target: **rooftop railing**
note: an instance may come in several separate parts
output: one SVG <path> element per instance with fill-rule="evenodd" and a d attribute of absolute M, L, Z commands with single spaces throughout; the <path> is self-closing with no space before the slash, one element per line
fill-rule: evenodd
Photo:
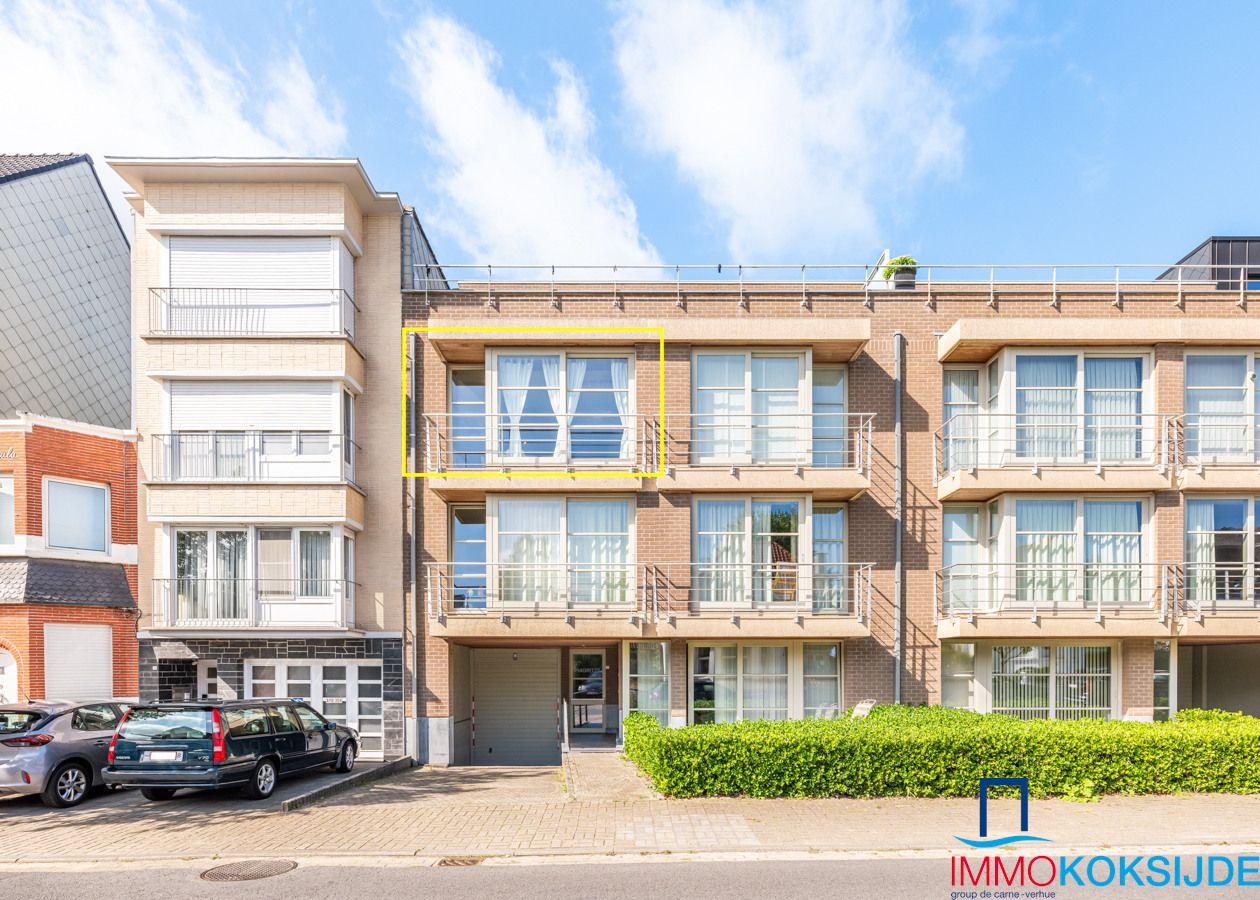
<path fill-rule="evenodd" d="M 150 287 L 150 332 L 156 335 L 175 336 L 223 336 L 344 335 L 354 340 L 358 307 L 347 291 L 337 288 L 188 287 Z"/>
<path fill-rule="evenodd" d="M 955 414 L 934 434 L 934 452 L 937 479 L 958 471 L 1007 467 L 1102 466 L 1150 466 L 1165 472 L 1177 462 L 1177 438 L 1171 417 L 1154 414 L 1100 412 L 1080 413 L 999 413 L 980 412 Z"/>

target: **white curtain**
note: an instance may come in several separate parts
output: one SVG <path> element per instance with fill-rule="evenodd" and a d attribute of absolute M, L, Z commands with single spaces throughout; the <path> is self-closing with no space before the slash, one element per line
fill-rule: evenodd
<path fill-rule="evenodd" d="M 1017 596 L 1020 602 L 1040 605 L 1067 602 L 1073 578 L 1069 567 L 1075 542 L 1075 525 L 1076 503 L 1071 500 L 1016 500 L 1016 530 Z"/>
<path fill-rule="evenodd" d="M 500 409 L 506 420 L 500 424 L 496 441 L 498 449 L 502 451 L 502 432 L 506 425 L 508 435 L 507 455 L 511 458 L 518 458 L 522 456 L 521 418 L 528 395 L 528 389 L 534 361 L 532 357 L 510 357 L 500 356 L 498 362 L 498 389 Z"/>
<path fill-rule="evenodd" d="M 540 364 L 547 393 L 550 412 L 558 421 L 565 407 L 560 388 L 560 357 L 556 356 L 542 356 L 538 358 Z M 551 455 L 565 455 L 566 451 L 563 443 L 568 433 L 568 424 L 557 421 L 556 441 L 552 446 Z M 545 429 L 539 429 L 539 434 L 545 433 Z M 548 455 L 543 452 L 537 455 Z M 545 415 L 537 418 L 545 419 Z"/>
<path fill-rule="evenodd" d="M 579 420 L 577 416 L 579 404 L 583 395 L 581 391 L 585 387 L 589 360 L 578 358 L 569 358 L 567 362 L 567 417 L 563 428 L 568 437 L 567 444 L 570 459 L 581 456 L 599 455 L 600 446 L 596 443 L 598 436 L 592 434 L 589 430 L 575 434 L 573 425 Z"/>
<path fill-rule="evenodd" d="M 576 603 L 616 603 L 629 601 L 629 501 L 573 500 L 568 503 L 568 537 L 570 576 L 570 599 Z"/>
<path fill-rule="evenodd" d="M 753 459 L 759 462 L 797 463 L 801 461 L 798 446 L 798 422 L 801 409 L 799 359 L 779 357 L 752 357 L 753 419 Z"/>
<path fill-rule="evenodd" d="M 668 644 L 661 642 L 632 642 L 629 647 L 629 688 L 628 709 L 643 712 L 653 715 L 663 726 L 669 727 L 670 704 L 668 662 Z"/>
<path fill-rule="evenodd" d="M 1088 603 L 1117 604 L 1132 604 L 1142 602 L 1144 595 L 1141 586 L 1141 504 L 1135 501 L 1087 501 L 1084 510 L 1086 541 L 1086 597 Z"/>
<path fill-rule="evenodd" d="M 705 354 L 696 358 L 696 380 L 695 455 L 698 461 L 738 461 L 749 451 L 745 436 L 749 424 L 746 418 L 745 395 L 745 356 Z"/>
<path fill-rule="evenodd" d="M 501 594 L 504 602 L 533 603 L 556 601 L 561 580 L 560 500 L 512 498 L 498 500 L 498 577 Z"/>
<path fill-rule="evenodd" d="M 1187 453 L 1194 457 L 1235 456 L 1244 454 L 1248 448 L 1248 436 L 1251 430 L 1245 405 L 1248 362 L 1245 356 L 1189 356 L 1186 362 L 1186 389 L 1185 396 Z"/>
<path fill-rule="evenodd" d="M 626 358 L 612 360 L 610 369 L 612 381 L 613 395 L 621 430 L 621 437 L 618 458 L 623 460 L 632 458 L 632 451 L 633 429 L 628 418 L 629 400 L 628 382 L 629 362 Z"/>
<path fill-rule="evenodd" d="M 1016 362 L 1016 450 L 1019 457 L 1046 458 L 1063 458 L 1077 455 L 1076 420 L 1076 356 L 1018 356 Z"/>
<path fill-rule="evenodd" d="M 742 710 L 744 720 L 769 719 L 787 719 L 788 709 L 787 646 L 748 645 L 743 647 Z"/>
<path fill-rule="evenodd" d="M 1215 566 L 1216 557 L 1215 520 L 1215 500 L 1189 500 L 1185 502 L 1186 558 L 1190 569 L 1186 574 L 1186 590 L 1192 603 L 1206 605 L 1211 603 L 1214 598 L 1216 577 Z"/>
<path fill-rule="evenodd" d="M 698 593 L 702 601 L 732 604 L 742 602 L 745 597 L 745 505 L 742 500 L 701 500 L 695 505 L 697 544 L 697 581 Z"/>
<path fill-rule="evenodd" d="M 943 434 L 944 465 L 947 472 L 976 467 L 978 460 L 977 446 L 979 398 L 978 370 L 958 369 L 946 369 L 944 373 L 943 411 L 945 423 Z"/>
<path fill-rule="evenodd" d="M 803 650 L 803 711 L 806 718 L 834 715 L 839 707 L 839 686 L 838 649 L 836 644 L 805 644 Z"/>
<path fill-rule="evenodd" d="M 1100 460 L 1130 460 L 1142 458 L 1141 398 L 1142 364 L 1141 358 L 1087 358 L 1085 364 L 1086 458 Z"/>
<path fill-rule="evenodd" d="M 299 541 L 300 595 L 306 597 L 322 597 L 331 596 L 331 540 L 329 532 L 304 532 L 300 533 Z"/>

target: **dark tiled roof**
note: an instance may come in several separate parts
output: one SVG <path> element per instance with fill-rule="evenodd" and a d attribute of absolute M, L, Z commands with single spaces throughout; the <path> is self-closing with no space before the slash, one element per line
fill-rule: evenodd
<path fill-rule="evenodd" d="M 0 182 L 11 180 L 15 178 L 28 175 L 87 159 L 85 154 L 0 154 Z"/>
<path fill-rule="evenodd" d="M 0 603 L 23 603 L 134 608 L 135 602 L 121 565 L 115 564 L 18 557 L 0 560 Z"/>

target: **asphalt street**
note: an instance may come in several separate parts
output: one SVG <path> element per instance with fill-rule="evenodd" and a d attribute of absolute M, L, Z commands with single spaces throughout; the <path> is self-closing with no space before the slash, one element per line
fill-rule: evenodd
<path fill-rule="evenodd" d="M 399 865 L 391 860 L 376 868 L 368 865 L 300 865 L 290 872 L 262 880 L 233 884 L 216 884 L 200 880 L 202 866 L 102 868 L 58 871 L 0 869 L 0 895 L 24 898 L 95 898 L 125 897 L 129 900 L 167 900 L 171 898 L 301 898 L 307 900 L 362 897 L 437 898 L 444 900 L 484 900 L 501 897 L 516 900 L 550 900 L 558 896 L 590 898 L 701 897 L 710 900 L 747 897 L 777 900 L 835 898 L 938 898 L 960 900 L 984 896 L 982 888 L 951 888 L 948 858 L 857 861 L 637 862 L 589 864 L 485 865 L 456 868 Z M 990 898 L 1120 898 L 1211 896 L 1215 898 L 1260 897 L 1260 888 L 1219 887 L 1210 889 L 1057 887 L 1037 888 L 1030 886 L 1007 894 L 991 888 Z"/>

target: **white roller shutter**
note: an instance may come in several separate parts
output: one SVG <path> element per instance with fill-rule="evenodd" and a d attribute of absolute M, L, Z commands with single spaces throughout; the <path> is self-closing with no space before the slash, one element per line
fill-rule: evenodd
<path fill-rule="evenodd" d="M 171 431 L 238 430 L 294 430 L 333 431 L 335 403 L 339 395 L 329 382 L 171 381 Z"/>
<path fill-rule="evenodd" d="M 476 649 L 472 651 L 473 704 L 475 733 L 472 760 L 475 765 L 557 765 L 561 762 L 557 730 L 557 703 L 560 690 L 560 650 L 552 648 L 526 650 L 496 649 Z"/>
<path fill-rule="evenodd" d="M 333 288 L 333 237 L 225 237 L 171 236 L 170 240 L 169 283 L 172 288 L 202 288 L 225 287 L 252 288 Z"/>
<path fill-rule="evenodd" d="M 68 700 L 84 700 L 113 697 L 112 652 L 112 628 L 107 625 L 56 624 L 46 623 L 44 627 L 44 669 L 45 699 Z"/>

